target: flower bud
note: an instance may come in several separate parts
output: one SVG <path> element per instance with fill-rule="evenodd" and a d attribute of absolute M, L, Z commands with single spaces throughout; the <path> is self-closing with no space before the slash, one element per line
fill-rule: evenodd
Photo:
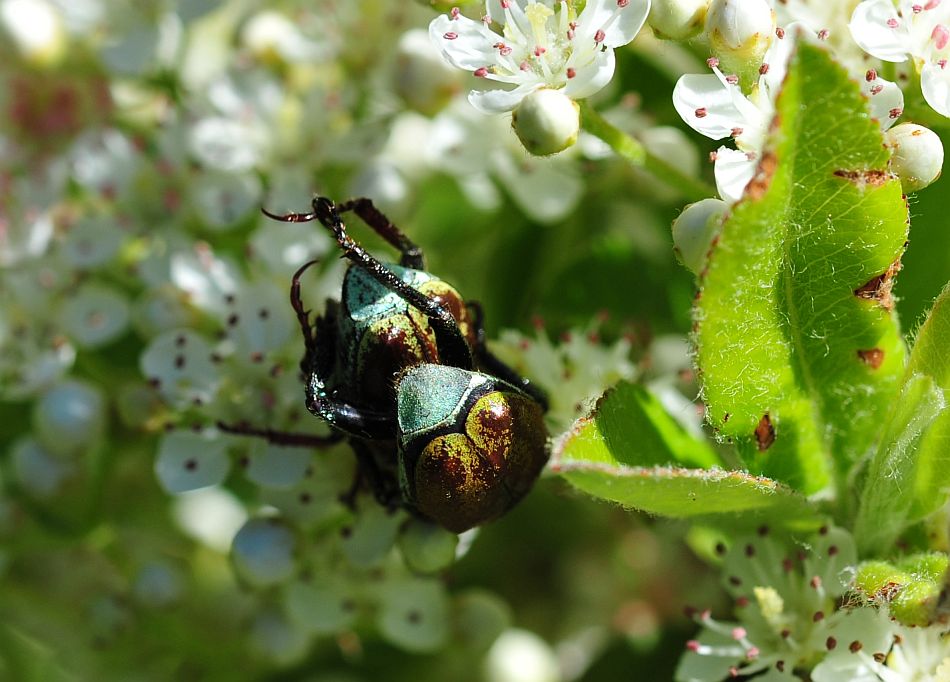
<path fill-rule="evenodd" d="M 713 239 L 719 227 L 721 219 L 727 207 L 726 202 L 718 199 L 708 198 L 687 206 L 674 222 L 672 228 L 674 249 L 683 265 L 698 275 L 705 265 L 706 257 Z"/>
<path fill-rule="evenodd" d="M 773 38 L 776 26 L 774 13 L 767 0 L 712 0 L 706 16 L 705 31 L 714 55 L 719 58 L 721 71 L 739 75 L 742 82 L 750 84 L 755 82 L 758 70 Z"/>
<path fill-rule="evenodd" d="M 232 557 L 237 573 L 250 584 L 259 587 L 265 587 L 277 584 L 290 578 L 296 569 L 296 561 L 295 557 L 296 541 L 292 531 L 279 520 L 272 518 L 256 518 L 248 521 L 235 536 L 232 545 Z"/>
<path fill-rule="evenodd" d="M 710 0 L 652 0 L 648 21 L 655 34 L 661 38 L 671 40 L 685 40 L 698 34 L 702 29 Z"/>
<path fill-rule="evenodd" d="M 525 630 L 511 628 L 501 634 L 491 647 L 486 658 L 486 678 L 492 682 L 554 682 L 561 678 L 555 653 L 545 641 L 533 633 Z"/>
<path fill-rule="evenodd" d="M 403 34 L 397 46 L 393 76 L 395 91 L 411 109 L 428 116 L 433 116 L 448 104 L 461 87 L 460 82 L 461 72 L 446 62 L 431 42 L 427 31 L 420 29 L 413 29 Z"/>
<path fill-rule="evenodd" d="M 560 90 L 543 88 L 535 91 L 525 97 L 514 111 L 512 118 L 512 128 L 528 152 L 538 156 L 552 155 L 568 148 L 576 142 L 580 124 L 579 105 Z"/>
<path fill-rule="evenodd" d="M 415 519 L 411 519 L 398 537 L 398 546 L 408 567 L 418 573 L 435 573 L 449 566 L 454 561 L 456 548 L 458 544 L 458 536 L 432 523 Z"/>
<path fill-rule="evenodd" d="M 99 443 L 104 433 L 107 417 L 105 397 L 96 385 L 74 380 L 65 380 L 53 386 L 34 404 L 33 419 L 34 430 L 38 439 L 51 453 L 65 457 L 79 454 Z"/>
<path fill-rule="evenodd" d="M 891 151 L 891 168 L 900 178 L 904 193 L 915 192 L 928 186 L 940 176 L 944 157 L 942 142 L 938 136 L 928 128 L 912 123 L 901 123 L 884 132 L 885 144 Z"/>

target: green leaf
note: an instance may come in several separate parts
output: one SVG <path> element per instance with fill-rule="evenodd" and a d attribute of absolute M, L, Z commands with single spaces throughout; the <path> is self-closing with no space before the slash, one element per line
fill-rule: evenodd
<path fill-rule="evenodd" d="M 694 468 L 714 466 L 719 460 L 707 443 L 692 436 L 665 412 L 658 400 L 641 386 L 622 382 L 603 397 L 591 416 L 580 420 L 556 445 L 551 469 L 588 494 L 632 508 L 673 517 L 710 517 L 720 514 L 744 514 L 743 521 L 754 523 L 774 519 L 781 523 L 807 525 L 818 518 L 803 497 L 785 486 L 769 479 L 720 469 Z"/>
<path fill-rule="evenodd" d="M 706 441 L 694 437 L 669 415 L 658 399 L 644 387 L 627 382 L 620 382 L 600 399 L 591 417 L 579 420 L 566 438 L 559 443 L 557 456 L 607 464 L 619 464 L 628 466 L 681 465 L 689 467 L 709 467 L 719 463 L 719 458 Z"/>
<path fill-rule="evenodd" d="M 950 414 L 945 393 L 950 387 L 950 358 L 947 351 L 950 346 L 950 288 L 946 288 L 938 298 L 929 316 L 919 331 L 909 362 L 906 379 L 896 407 L 887 424 L 881 444 L 869 466 L 855 525 L 855 535 L 863 554 L 879 554 L 885 552 L 908 525 L 925 517 L 946 504 L 950 487 Z"/>
<path fill-rule="evenodd" d="M 791 62 L 766 150 L 743 200 L 734 207 L 710 253 L 695 311 L 695 338 L 709 420 L 721 435 L 736 442 L 748 468 L 811 494 L 837 479 L 842 487 L 846 472 L 870 447 L 898 389 L 906 354 L 889 292 L 906 241 L 908 215 L 899 182 L 887 172 L 888 157 L 877 122 L 871 119 L 857 85 L 820 47 L 801 45 Z"/>
<path fill-rule="evenodd" d="M 946 587 L 945 577 L 948 566 L 948 555 L 942 552 L 905 556 L 895 565 L 882 561 L 865 562 L 858 566 L 854 579 L 855 592 L 874 605 L 887 604 L 889 615 L 902 624 L 912 626 L 927 626 L 934 622 L 938 609 L 942 609 L 941 596 Z"/>

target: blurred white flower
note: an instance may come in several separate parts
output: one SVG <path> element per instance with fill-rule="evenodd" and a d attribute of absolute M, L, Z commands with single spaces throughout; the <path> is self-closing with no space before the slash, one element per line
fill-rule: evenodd
<path fill-rule="evenodd" d="M 543 639 L 529 631 L 511 628 L 503 632 L 493 644 L 486 657 L 486 677 L 489 682 L 559 682 L 562 678 L 555 652 Z"/>
<path fill-rule="evenodd" d="M 897 0 L 896 7 L 893 0 L 864 0 L 855 8 L 850 25 L 852 37 L 866 52 L 879 59 L 890 62 L 903 62 L 910 58 L 920 75 L 921 88 L 926 101 L 936 112 L 950 117 L 950 73 L 947 69 L 950 47 L 950 3 L 933 0 L 918 2 L 914 0 Z"/>
<path fill-rule="evenodd" d="M 550 158 L 530 157 L 513 133 L 505 117 L 481 115 L 464 100 L 458 99 L 434 120 L 428 146 L 429 159 L 436 168 L 455 177 L 471 202 L 484 210 L 491 210 L 499 204 L 498 192 L 491 179 L 495 179 L 526 214 L 541 222 L 552 222 L 560 219 L 572 210 L 581 197 L 583 184 L 574 160 L 566 152 Z"/>
<path fill-rule="evenodd" d="M 0 5 L 0 35 L 5 34 L 10 40 L 24 59 L 37 64 L 47 64 L 57 61 L 64 53 L 66 45 L 66 38 L 61 16 L 55 7 L 45 0 L 1 0 Z"/>
<path fill-rule="evenodd" d="M 223 553 L 229 550 L 234 537 L 247 519 L 247 513 L 241 502 L 230 492 L 219 487 L 209 487 L 178 495 L 174 502 L 174 514 L 176 522 L 183 531 L 206 546 Z"/>
<path fill-rule="evenodd" d="M 242 45 L 259 59 L 263 61 L 277 60 L 290 63 L 297 62 L 319 61 L 330 56 L 328 46 L 318 43 L 302 33 L 297 25 L 284 14 L 274 10 L 265 10 L 255 14 L 247 20 L 241 31 L 240 37 Z"/>
<path fill-rule="evenodd" d="M 448 62 L 479 77 L 515 86 L 515 89 L 479 90 L 470 92 L 469 99 L 474 106 L 485 113 L 500 113 L 514 109 L 526 95 L 542 87 L 563 88 L 565 94 L 573 99 L 583 99 L 602 89 L 611 79 L 615 66 L 613 49 L 633 41 L 650 11 L 650 0 L 588 0 L 582 12 L 577 16 L 568 2 L 552 0 L 487 0 L 485 20 L 478 22 L 461 15 L 457 9 L 432 21 L 429 30 L 431 38 Z M 489 26 L 493 20 L 504 27 L 500 35 Z"/>
<path fill-rule="evenodd" d="M 686 74 L 678 80 L 673 93 L 674 107 L 685 122 L 696 131 L 715 140 L 733 136 L 737 149 L 721 146 L 715 154 L 715 177 L 720 196 L 729 203 L 737 202 L 755 173 L 775 111 L 775 102 L 784 80 L 793 46 L 801 28 L 793 23 L 777 36 L 765 56 L 758 81 L 748 97 L 744 94 L 736 77 L 722 73 L 713 59 L 710 65 L 715 75 Z M 861 83 L 863 92 L 868 96 L 872 115 L 886 131 L 902 113 L 903 95 L 897 85 L 878 77 L 875 71 L 868 71 Z"/>

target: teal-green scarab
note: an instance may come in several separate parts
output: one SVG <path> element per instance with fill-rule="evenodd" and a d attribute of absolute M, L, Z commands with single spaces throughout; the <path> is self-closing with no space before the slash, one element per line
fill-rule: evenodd
<path fill-rule="evenodd" d="M 442 365 L 424 364 L 408 368 L 397 382 L 398 457 L 400 488 L 407 505 L 450 530 L 460 532 L 503 515 L 528 492 L 547 461 L 546 436 L 541 405 L 522 391 L 502 380 L 482 373 Z"/>
<path fill-rule="evenodd" d="M 442 361 L 434 332 L 426 316 L 399 295 L 379 283 L 361 267 L 350 267 L 344 278 L 339 319 L 337 325 L 337 360 L 334 379 L 355 401 L 371 405 L 378 405 L 394 400 L 393 390 L 396 376 L 408 366 L 423 363 L 438 363 Z M 458 292 L 445 282 L 427 272 L 389 264 L 387 268 L 403 282 L 445 308 L 451 313 L 467 343 L 474 344 L 474 330 L 469 311 Z"/>
<path fill-rule="evenodd" d="M 276 444 L 323 446 L 346 437 L 358 459 L 358 477 L 347 500 L 352 503 L 362 484 L 368 485 L 381 503 L 390 507 L 397 502 L 457 533 L 501 516 L 528 492 L 546 462 L 545 395 L 490 352 L 485 343 L 481 306 L 463 299 L 453 287 L 426 271 L 421 251 L 367 199 L 357 199 L 338 205 L 323 197 L 315 197 L 310 212 L 268 216 L 286 222 L 317 220 L 333 234 L 344 257 L 350 261 L 339 302 L 329 301 L 325 312 L 312 321 L 301 297 L 301 275 L 314 261 L 305 264 L 293 275 L 290 298 L 303 334 L 305 351 L 301 363 L 308 409 L 330 425 L 335 435 L 322 438 L 242 425 L 221 425 L 225 430 L 264 437 Z M 352 210 L 402 255 L 397 266 L 378 261 L 348 235 L 341 214 Z"/>

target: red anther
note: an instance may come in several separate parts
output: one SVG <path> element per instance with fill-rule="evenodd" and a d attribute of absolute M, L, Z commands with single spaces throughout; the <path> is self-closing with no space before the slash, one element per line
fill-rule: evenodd
<path fill-rule="evenodd" d="M 595 43 L 599 44 L 603 42 L 606 36 L 605 32 L 601 29 L 598 29 L 594 36 Z"/>
<path fill-rule="evenodd" d="M 704 107 L 700 107 L 702 108 L 697 108 L 694 113 L 694 115 L 698 118 L 705 118 L 708 112 L 706 108 Z"/>
<path fill-rule="evenodd" d="M 458 38 L 458 34 L 455 32 L 446 32 L 443 36 L 444 39 L 449 40 L 454 40 Z"/>
<path fill-rule="evenodd" d="M 474 77 L 485 78 L 488 74 L 488 69 L 485 67 L 480 67 L 473 72 Z"/>
<path fill-rule="evenodd" d="M 574 68 L 567 68 L 566 71 L 566 75 L 568 79 L 572 79 L 576 76 L 576 72 Z"/>
<path fill-rule="evenodd" d="M 865 77 L 866 81 L 870 82 L 877 79 L 878 75 L 875 69 L 870 69 L 866 72 Z"/>

